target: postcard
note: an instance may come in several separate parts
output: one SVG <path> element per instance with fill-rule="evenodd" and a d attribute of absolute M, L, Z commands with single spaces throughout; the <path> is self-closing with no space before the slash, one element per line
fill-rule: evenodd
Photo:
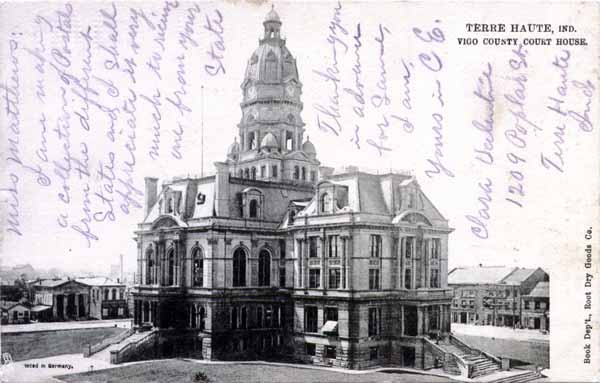
<path fill-rule="evenodd" d="M 452 1 L 170 1 L 3 2 L 0 7 L 0 125 L 2 217 L 0 243 L 0 382 L 513 382 L 600 382 L 599 222 L 600 150 L 599 70 L 600 8 L 598 2 Z"/>

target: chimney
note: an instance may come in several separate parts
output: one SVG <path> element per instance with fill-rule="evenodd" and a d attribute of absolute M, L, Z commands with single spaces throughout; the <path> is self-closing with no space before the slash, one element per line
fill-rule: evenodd
<path fill-rule="evenodd" d="M 322 180 L 326 179 L 332 175 L 334 171 L 334 169 L 333 167 L 321 166 L 319 168 L 319 179 Z"/>
<path fill-rule="evenodd" d="M 151 208 L 153 207 L 157 200 L 157 193 L 158 179 L 150 177 L 145 177 L 145 198 L 144 213 L 144 217 L 147 217 L 149 213 Z"/>

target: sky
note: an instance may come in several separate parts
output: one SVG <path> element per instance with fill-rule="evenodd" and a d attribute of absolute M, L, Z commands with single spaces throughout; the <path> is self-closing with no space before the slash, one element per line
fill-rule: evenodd
<path fill-rule="evenodd" d="M 514 5 L 489 13 L 482 4 L 456 14 L 449 5 L 388 3 L 380 6 L 312 2 L 308 3 L 276 3 L 287 45 L 297 61 L 302 90 L 304 126 L 322 164 L 335 167 L 351 164 L 370 169 L 407 169 L 413 171 L 424 192 L 454 228 L 449 245 L 449 265 L 502 265 L 558 269 L 569 260 L 558 255 L 577 252 L 575 244 L 598 215 L 592 190 L 597 190 L 597 131 L 587 132 L 547 109 L 548 97 L 556 94 L 562 74 L 551 63 L 562 51 L 555 46 L 527 46 L 526 63 L 517 71 L 513 67 L 521 58 L 513 46 L 484 46 L 485 34 L 466 33 L 468 21 L 526 23 L 529 19 Z M 132 88 L 136 93 L 135 165 L 131 185 L 142 191 L 144 176 L 164 178 L 212 171 L 214 161 L 223 161 L 240 121 L 241 88 L 246 65 L 263 32 L 262 21 L 271 6 L 245 3 L 198 3 L 199 14 L 187 3 L 169 11 L 164 39 L 159 35 L 162 4 L 138 5 L 133 8 L 156 24 L 153 30 L 138 17 L 137 56 L 132 47 L 132 11 L 122 3 L 115 9 L 99 4 L 75 4 L 71 12 L 70 69 L 76 77 L 83 78 L 87 43 L 80 33 L 90 26 L 92 74 L 104 81 L 91 79 L 99 93 L 98 100 L 114 107 L 124 103 Z M 73 170 L 69 180 L 71 203 L 61 202 L 62 181 L 53 165 L 64 153 L 64 142 L 54 130 L 61 117 L 61 81 L 51 63 L 60 63 L 51 50 L 64 48 L 65 40 L 58 27 L 66 18 L 59 16 L 60 3 L 40 9 L 30 3 L 9 9 L 2 49 L 5 55 L 10 52 L 9 38 L 18 41 L 20 89 L 20 156 L 26 164 L 40 164 L 53 184 L 41 186 L 32 172 L 13 162 L 6 162 L 5 189 L 11 186 L 10 174 L 18 174 L 20 237 L 5 229 L 2 247 L 2 266 L 29 263 L 37 268 L 85 269 L 104 273 L 124 254 L 126 270 L 134 270 L 136 254 L 134 231 L 143 217 L 143 209 L 133 207 L 124 215 L 118 193 L 118 179 L 109 186 L 110 153 L 116 153 L 115 172 L 117 178 L 126 174 L 119 170 L 127 156 L 128 115 L 121 109 L 114 125 L 115 142 L 110 140 L 110 114 L 90 105 L 90 131 L 83 130 L 79 114 L 81 103 L 71 92 L 71 153 L 82 159 L 81 141 L 88 146 L 90 176 L 81 178 Z M 598 42 L 588 41 L 590 45 L 572 49 L 567 75 L 582 82 L 591 77 L 589 56 Z M 539 158 L 557 151 L 555 127 L 565 121 L 568 127 L 561 149 L 564 163 L 561 171 L 544 167 Z M 96 240 L 88 241 L 71 226 L 83 226 L 86 178 L 89 184 L 92 216 L 105 221 L 90 223 Z M 554 25 L 574 23 L 571 12 L 538 11 L 538 20 Z M 586 99 L 582 90 L 570 85 L 565 103 L 583 111 Z M 334 121 L 321 110 L 333 107 L 337 88 L 340 127 L 335 134 L 323 124 Z M 157 159 L 150 156 L 157 110 L 160 114 L 160 147 Z M 44 32 L 45 73 L 37 72 L 35 50 Z M 488 239 L 475 236 L 470 215 L 486 224 Z M 364 92 L 364 118 L 355 109 L 362 105 L 353 94 L 358 79 Z M 167 101 L 179 93 L 190 110 L 182 113 Z M 583 14 L 576 24 L 580 36 L 589 36 L 591 25 Z M 509 136 L 521 127 L 526 146 L 520 149 Z M 491 152 L 494 162 L 490 165 L 477 160 L 477 149 Z M 135 86 L 127 73 L 127 58 L 136 58 Z M 485 124 L 486 117 L 494 122 L 490 135 L 473 125 L 473 120 Z M 484 98 L 476 95 L 477 89 L 484 97 L 491 88 L 495 101 L 492 115 Z M 180 42 L 187 23 L 193 32 L 185 50 Z M 460 46 L 458 37 L 479 38 L 477 46 Z M 430 176 L 436 158 L 448 171 Z M 41 80 L 45 87 L 44 103 L 40 103 L 35 90 Z M 506 37 L 547 37 L 551 34 L 502 34 Z M 60 213 L 69 215 L 68 228 L 59 227 Z M 49 162 L 41 162 L 38 154 L 46 146 Z M 43 112 L 48 120 L 45 135 L 40 119 Z M 151 101 L 158 91 L 161 95 L 158 109 Z M 171 156 L 177 141 L 181 159 Z M 173 131 L 183 125 L 180 142 Z M 93 194 L 104 189 L 105 202 Z M 522 105 L 508 100 L 522 95 Z M 151 66 L 160 66 L 160 80 Z M 359 148 L 353 140 L 358 126 Z M 157 51 L 161 58 L 148 66 Z M 324 74 L 337 72 L 335 81 Z M 204 28 L 209 17 L 213 30 Z M 359 23 L 361 38 L 354 39 Z M 378 151 L 369 141 L 386 148 Z M 110 198 L 115 220 L 108 209 Z"/>

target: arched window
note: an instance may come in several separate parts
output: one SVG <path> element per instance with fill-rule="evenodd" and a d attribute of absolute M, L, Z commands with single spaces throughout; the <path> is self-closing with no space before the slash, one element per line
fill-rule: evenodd
<path fill-rule="evenodd" d="M 267 55 L 265 62 L 265 81 L 268 82 L 272 82 L 277 80 L 277 59 L 273 51 L 270 51 Z"/>
<path fill-rule="evenodd" d="M 237 329 L 238 327 L 238 311 L 236 307 L 234 307 L 231 309 L 231 313 L 230 324 L 231 329 Z"/>
<path fill-rule="evenodd" d="M 294 170 L 293 178 L 297 180 L 298 178 L 299 180 L 299 168 L 300 167 L 296 166 L 295 165 Z"/>
<path fill-rule="evenodd" d="M 239 169 L 238 173 L 238 177 L 241 178 L 245 177 L 244 176 L 244 174 L 243 169 Z"/>
<path fill-rule="evenodd" d="M 122 289 L 120 289 L 119 292 L 119 299 L 122 299 L 120 300 L 124 299 L 124 293 Z"/>
<path fill-rule="evenodd" d="M 249 168 L 246 168 L 244 171 L 244 178 L 248 179 L 249 178 L 250 178 L 249 172 Z"/>
<path fill-rule="evenodd" d="M 204 330 L 205 326 L 206 311 L 205 310 L 203 306 L 201 306 L 199 311 L 200 319 L 200 330 Z"/>
<path fill-rule="evenodd" d="M 105 301 L 109 300 L 109 289 L 105 289 L 104 292 L 104 299 Z"/>
<path fill-rule="evenodd" d="M 233 287 L 241 287 L 246 285 L 246 256 L 245 252 L 241 247 L 235 250 L 233 257 Z"/>
<path fill-rule="evenodd" d="M 167 213 L 173 213 L 174 209 L 174 203 L 173 198 L 169 198 L 168 200 L 167 207 Z"/>
<path fill-rule="evenodd" d="M 249 217 L 252 218 L 257 218 L 258 214 L 258 202 L 256 199 L 252 199 L 250 202 L 249 207 Z"/>
<path fill-rule="evenodd" d="M 331 203 L 331 199 L 328 193 L 324 193 L 321 197 L 321 213 L 330 213 Z"/>
<path fill-rule="evenodd" d="M 196 287 L 203 287 L 203 256 L 201 248 L 198 247 L 193 250 L 192 261 L 192 285 Z"/>
<path fill-rule="evenodd" d="M 251 170 L 251 179 L 255 180 L 257 175 L 257 172 L 256 167 L 252 167 Z"/>
<path fill-rule="evenodd" d="M 174 250 L 170 249 L 168 253 L 168 272 L 167 285 L 171 286 L 175 284 L 175 257 Z"/>
<path fill-rule="evenodd" d="M 152 249 L 148 249 L 146 253 L 146 284 L 151 284 L 155 283 L 153 278 L 154 264 L 154 254 Z"/>
<path fill-rule="evenodd" d="M 270 255 L 267 250 L 261 250 L 259 256 L 259 261 L 258 282 L 259 286 L 270 286 L 270 267 L 271 269 Z"/>
<path fill-rule="evenodd" d="M 301 172 L 301 178 L 304 182 L 306 179 L 306 168 L 304 167 L 302 167 Z"/>

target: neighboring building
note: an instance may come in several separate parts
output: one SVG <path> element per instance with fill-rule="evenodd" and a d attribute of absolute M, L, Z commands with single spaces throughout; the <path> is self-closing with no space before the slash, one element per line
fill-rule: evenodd
<path fill-rule="evenodd" d="M 249 60 L 243 84 L 242 116 L 237 137 L 229 148 L 226 162 L 216 162 L 216 176 L 176 178 L 158 185 L 158 179 L 146 178 L 145 216 L 136 233 L 137 248 L 137 283 L 133 293 L 135 326 L 152 325 L 160 336 L 157 342 L 162 356 L 183 355 L 213 359 L 239 359 L 285 355 L 315 363 L 359 369 L 380 365 L 396 365 L 430 369 L 435 361 L 428 335 L 445 336 L 450 330 L 451 291 L 447 285 L 448 223 L 422 191 L 414 176 L 404 173 L 369 174 L 350 167 L 339 173 L 320 165 L 313 144 L 304 137 L 300 83 L 296 63 L 280 34 L 281 21 L 273 9 L 264 22 L 264 36 Z"/>
<path fill-rule="evenodd" d="M 479 266 L 472 267 L 461 267 L 451 270 L 448 276 L 448 285 L 454 289 L 454 296 L 452 304 L 452 322 L 486 325 L 518 327 L 523 325 L 523 297 L 529 294 L 539 282 L 550 280 L 548 274 L 540 268 L 525 268 L 498 266 Z"/>
<path fill-rule="evenodd" d="M 2 315 L 1 324 L 21 324 L 30 322 L 30 305 L 25 302 L 20 302 L 2 301 L 1 304 Z"/>
<path fill-rule="evenodd" d="M 523 327 L 533 329 L 538 329 L 542 331 L 550 331 L 550 325 L 549 321 L 550 317 L 549 310 L 550 310 L 549 293 L 549 282 L 538 282 L 534 289 L 523 297 L 521 321 Z"/>
<path fill-rule="evenodd" d="M 126 291 L 126 285 L 107 277 L 88 277 L 86 278 L 78 278 L 75 280 L 90 287 L 90 300 L 89 315 L 91 318 L 104 319 L 125 318 L 129 316 L 129 309 L 127 304 Z"/>
<path fill-rule="evenodd" d="M 29 283 L 34 292 L 34 304 L 39 305 L 52 306 L 52 313 L 49 319 L 56 320 L 71 320 L 84 319 L 88 318 L 90 301 L 89 286 L 72 279 L 48 279 L 44 280 L 39 280 Z"/>

